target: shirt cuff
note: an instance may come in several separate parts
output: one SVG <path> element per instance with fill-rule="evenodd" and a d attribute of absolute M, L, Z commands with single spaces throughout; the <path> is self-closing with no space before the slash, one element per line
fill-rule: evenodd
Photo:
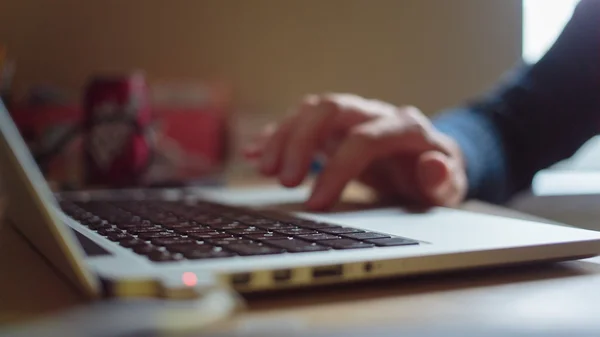
<path fill-rule="evenodd" d="M 434 126 L 441 132 L 455 140 L 462 152 L 465 164 L 468 183 L 467 199 L 477 199 L 498 204 L 506 202 L 509 198 L 509 192 L 506 165 L 506 158 L 503 148 L 502 140 L 493 123 L 483 114 L 467 109 L 457 109 L 443 112 L 433 119 Z"/>

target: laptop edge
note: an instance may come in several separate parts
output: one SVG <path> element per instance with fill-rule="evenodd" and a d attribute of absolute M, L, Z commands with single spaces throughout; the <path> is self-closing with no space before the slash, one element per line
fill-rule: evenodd
<path fill-rule="evenodd" d="M 66 278 L 89 298 L 95 298 L 100 296 L 100 280 L 88 270 L 85 263 L 83 250 L 76 240 L 75 235 L 68 226 L 57 218 L 58 206 L 54 197 L 42 174 L 39 170 L 27 146 L 3 103 L 0 100 L 0 175 L 7 199 L 7 207 L 4 220 L 9 222 L 15 229 L 26 237 L 39 252 Z M 54 226 L 42 226 L 28 225 L 51 222 Z"/>

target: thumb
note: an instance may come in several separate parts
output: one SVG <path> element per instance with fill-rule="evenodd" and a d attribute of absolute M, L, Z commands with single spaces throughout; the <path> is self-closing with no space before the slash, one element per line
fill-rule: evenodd
<path fill-rule="evenodd" d="M 433 205 L 440 206 L 452 206 L 460 202 L 461 194 L 457 185 L 453 168 L 451 161 L 453 160 L 446 155 L 438 151 L 429 151 L 424 153 L 418 158 L 416 171 L 418 182 L 422 193 L 426 200 Z"/>

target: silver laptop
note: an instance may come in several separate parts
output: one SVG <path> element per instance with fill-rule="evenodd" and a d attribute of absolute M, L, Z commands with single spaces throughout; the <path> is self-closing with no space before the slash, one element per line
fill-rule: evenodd
<path fill-rule="evenodd" d="M 474 268 L 534 262 L 577 259 L 594 256 L 600 252 L 600 232 L 471 213 L 457 210 L 439 208 L 423 213 L 407 213 L 398 208 L 375 210 L 349 216 L 336 216 L 331 214 L 283 213 L 265 212 L 256 208 L 218 202 L 209 198 L 170 198 L 160 195 L 145 195 L 140 198 L 126 193 L 109 193 L 103 197 L 88 198 L 90 194 L 67 198 L 51 192 L 7 111 L 0 104 L 0 169 L 9 197 L 8 220 L 53 266 L 84 293 L 90 296 L 194 297 L 200 275 L 213 275 L 224 285 L 241 292 L 249 292 L 301 287 Z"/>

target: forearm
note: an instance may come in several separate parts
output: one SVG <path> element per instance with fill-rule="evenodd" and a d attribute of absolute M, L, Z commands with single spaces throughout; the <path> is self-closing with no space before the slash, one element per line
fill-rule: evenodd
<path fill-rule="evenodd" d="M 570 22 L 549 52 L 536 64 L 531 67 L 522 69 L 495 90 L 476 102 L 459 109 L 443 112 L 433 122 L 443 132 L 454 138 L 462 149 L 469 181 L 469 197 L 499 203 L 506 201 L 516 193 L 529 187 L 536 172 L 572 155 L 585 141 L 600 132 L 600 2 L 593 0 L 584 0 L 580 4 Z"/>

